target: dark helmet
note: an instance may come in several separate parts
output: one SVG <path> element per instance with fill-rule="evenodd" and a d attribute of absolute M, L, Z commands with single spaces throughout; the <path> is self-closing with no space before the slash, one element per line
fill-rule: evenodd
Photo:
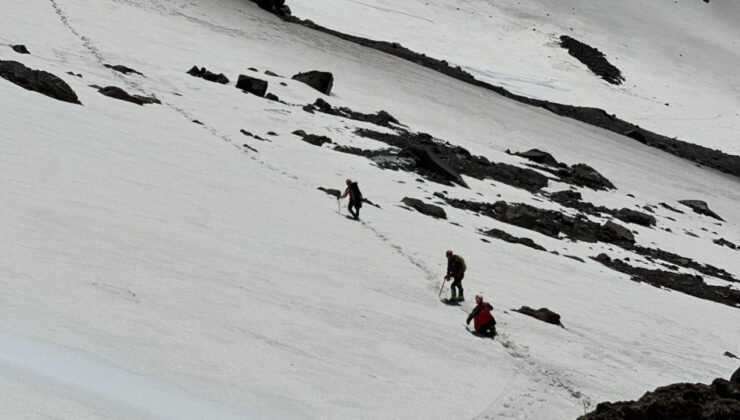
<path fill-rule="evenodd" d="M 447 250 L 446 253 L 446 257 L 449 258 L 454 255 L 452 250 Z"/>

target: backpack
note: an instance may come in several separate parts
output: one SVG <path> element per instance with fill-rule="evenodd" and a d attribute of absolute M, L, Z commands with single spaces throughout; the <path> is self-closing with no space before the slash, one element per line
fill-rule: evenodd
<path fill-rule="evenodd" d="M 464 273 L 467 269 L 467 267 L 465 261 L 462 257 L 458 255 L 460 261 L 462 266 L 462 267 Z"/>

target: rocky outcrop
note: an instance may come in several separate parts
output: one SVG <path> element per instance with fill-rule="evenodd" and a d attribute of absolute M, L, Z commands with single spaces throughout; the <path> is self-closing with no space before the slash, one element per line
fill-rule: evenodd
<path fill-rule="evenodd" d="M 714 286 L 706 284 L 701 276 L 632 266 L 621 260 L 611 258 L 603 253 L 591 258 L 614 270 L 630 275 L 632 280 L 646 283 L 659 288 L 664 288 L 678 291 L 695 297 L 720 303 L 733 307 L 740 307 L 740 290 L 733 289 L 728 287 Z"/>
<path fill-rule="evenodd" d="M 308 143 L 319 147 L 327 143 L 331 144 L 333 143 L 331 139 L 325 136 L 304 133 L 306 132 L 302 130 L 298 130 L 291 133 L 298 136 L 302 138 L 302 140 Z"/>
<path fill-rule="evenodd" d="M 608 61 L 603 53 L 597 49 L 566 35 L 560 36 L 560 45 L 564 48 L 568 50 L 569 54 L 577 59 L 584 64 L 594 73 L 611 84 L 619 85 L 625 80 L 621 74 L 620 70 L 610 63 Z"/>
<path fill-rule="evenodd" d="M 525 189 L 531 192 L 538 191 L 547 185 L 548 181 L 547 177 L 534 170 L 503 163 L 494 163 L 481 156 L 473 156 L 467 149 L 434 139 L 431 135 L 424 133 L 413 133 L 403 130 L 399 130 L 395 133 L 384 133 L 370 130 L 360 129 L 354 133 L 360 136 L 383 142 L 391 146 L 402 149 L 398 157 L 410 159 L 412 163 L 405 169 L 417 172 L 433 181 L 449 185 L 453 182 L 468 187 L 460 175 L 464 175 L 479 179 L 489 178 L 515 187 Z"/>
<path fill-rule="evenodd" d="M 227 84 L 231 81 L 222 73 L 220 74 L 216 74 L 208 70 L 204 67 L 199 68 L 196 66 L 194 66 L 186 73 L 192 76 L 202 78 L 209 81 L 222 84 Z"/>
<path fill-rule="evenodd" d="M 577 185 L 587 187 L 596 190 L 607 190 L 617 188 L 609 180 L 593 168 L 588 165 L 581 163 L 572 166 L 566 169 L 562 169 L 557 173 L 564 181 L 573 183 Z"/>
<path fill-rule="evenodd" d="M 290 16 L 291 12 L 290 8 L 285 4 L 285 0 L 251 0 L 259 5 L 258 6 L 267 11 L 275 14 L 279 16 Z"/>
<path fill-rule="evenodd" d="M 43 71 L 30 69 L 21 63 L 13 61 L 4 61 L 0 60 L 0 77 L 1 77 L 27 90 L 34 91 L 55 99 L 70 103 L 81 104 L 76 94 L 65 81 L 53 74 Z"/>
<path fill-rule="evenodd" d="M 552 311 L 547 308 L 542 308 L 535 310 L 527 306 L 523 306 L 519 309 L 513 309 L 513 311 L 521 313 L 532 317 L 539 320 L 550 324 L 557 325 L 563 327 L 560 319 L 560 315 Z"/>
<path fill-rule="evenodd" d="M 493 204 L 468 201 L 448 198 L 442 194 L 436 192 L 435 195 L 454 207 L 472 211 L 512 225 L 535 231 L 548 236 L 559 239 L 561 233 L 573 240 L 588 242 L 595 242 L 599 241 L 614 244 L 628 249 L 635 245 L 634 235 L 627 229 L 611 221 L 601 225 L 581 215 L 573 217 L 554 210 L 547 210 L 520 203 L 508 203 L 504 201 L 499 201 Z"/>
<path fill-rule="evenodd" d="M 416 210 L 421 213 L 434 218 L 441 219 L 446 219 L 447 217 L 445 211 L 441 207 L 431 204 L 424 203 L 423 201 L 413 198 L 405 197 L 402 201 L 402 203 Z"/>
<path fill-rule="evenodd" d="M 659 249 L 653 248 L 648 248 L 636 245 L 631 248 L 632 252 L 643 256 L 650 261 L 661 260 L 670 264 L 688 269 L 695 270 L 703 274 L 732 282 L 738 281 L 734 276 L 725 270 L 713 266 L 708 264 L 702 264 L 693 260 L 690 258 Z"/>
<path fill-rule="evenodd" d="M 697 200 L 682 200 L 678 202 L 692 209 L 695 213 L 711 217 L 724 222 L 724 220 L 717 214 L 711 210 L 709 208 L 707 203 L 703 201 Z"/>
<path fill-rule="evenodd" d="M 104 64 L 105 67 L 113 70 L 127 75 L 130 74 L 137 74 L 143 76 L 143 74 L 133 69 L 123 65 L 116 65 Z"/>
<path fill-rule="evenodd" d="M 716 378 L 711 385 L 682 383 L 660 387 L 653 391 L 645 394 L 639 400 L 613 403 L 607 402 L 598 404 L 594 411 L 578 418 L 578 420 L 727 420 L 740 419 L 740 387 L 739 383 Z"/>
<path fill-rule="evenodd" d="M 249 76 L 243 75 L 239 75 L 236 85 L 237 88 L 249 93 L 262 97 L 264 97 L 266 93 L 268 86 L 268 82 L 260 79 Z"/>
<path fill-rule="evenodd" d="M 303 83 L 326 95 L 330 95 L 333 87 L 334 78 L 332 73 L 319 71 L 310 71 L 308 72 L 300 73 L 293 76 L 292 79 Z"/>
<path fill-rule="evenodd" d="M 519 244 L 538 250 L 547 252 L 547 250 L 543 247 L 535 243 L 532 239 L 528 238 L 522 238 L 516 237 L 504 231 L 497 229 L 489 229 L 491 230 L 481 232 L 487 236 L 495 238 L 511 243 L 515 244 Z"/>
<path fill-rule="evenodd" d="M 399 121 L 387 112 L 382 110 L 377 112 L 374 114 L 368 114 L 357 112 L 345 107 L 334 108 L 327 102 L 318 97 L 314 103 L 303 107 L 304 111 L 311 112 L 319 112 L 342 117 L 358 121 L 366 122 L 385 127 L 393 128 L 392 124 L 396 125 L 400 125 Z"/>

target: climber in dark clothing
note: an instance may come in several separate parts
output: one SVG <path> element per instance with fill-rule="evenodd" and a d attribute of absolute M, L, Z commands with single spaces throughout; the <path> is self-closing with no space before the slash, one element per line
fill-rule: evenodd
<path fill-rule="evenodd" d="M 337 200 L 344 198 L 349 195 L 350 198 L 348 206 L 348 210 L 355 220 L 359 220 L 359 214 L 362 203 L 363 198 L 357 183 L 348 178 L 346 182 L 347 187 L 345 191 Z"/>
<path fill-rule="evenodd" d="M 494 308 L 488 303 L 483 301 L 482 295 L 476 295 L 475 298 L 476 302 L 476 306 L 468 317 L 466 323 L 469 324 L 471 320 L 474 320 L 474 327 L 476 332 L 492 338 L 496 336 L 496 327 L 495 329 L 496 322 L 491 312 Z"/>
<path fill-rule="evenodd" d="M 461 284 L 466 270 L 466 265 L 464 260 L 461 256 L 453 254 L 451 250 L 446 251 L 446 256 L 448 260 L 447 273 L 444 281 L 449 281 L 450 277 L 454 279 L 451 285 L 451 301 L 464 301 L 463 289 Z"/>

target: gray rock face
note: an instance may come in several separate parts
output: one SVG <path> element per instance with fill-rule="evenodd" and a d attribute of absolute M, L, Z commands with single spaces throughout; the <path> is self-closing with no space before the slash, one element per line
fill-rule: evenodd
<path fill-rule="evenodd" d="M 299 81 L 312 87 L 325 95 L 330 95 L 333 87 L 333 80 L 334 82 L 333 74 L 329 72 L 313 71 L 300 73 L 293 76 L 292 79 Z"/>
<path fill-rule="evenodd" d="M 71 103 L 81 104 L 76 94 L 64 80 L 48 72 L 31 69 L 18 62 L 12 61 L 4 61 L 0 60 L 0 77 L 28 90 L 34 91 L 58 100 Z"/>
<path fill-rule="evenodd" d="M 268 86 L 268 82 L 260 79 L 244 75 L 239 75 L 236 87 L 242 90 L 253 94 L 261 97 L 265 96 Z"/>

